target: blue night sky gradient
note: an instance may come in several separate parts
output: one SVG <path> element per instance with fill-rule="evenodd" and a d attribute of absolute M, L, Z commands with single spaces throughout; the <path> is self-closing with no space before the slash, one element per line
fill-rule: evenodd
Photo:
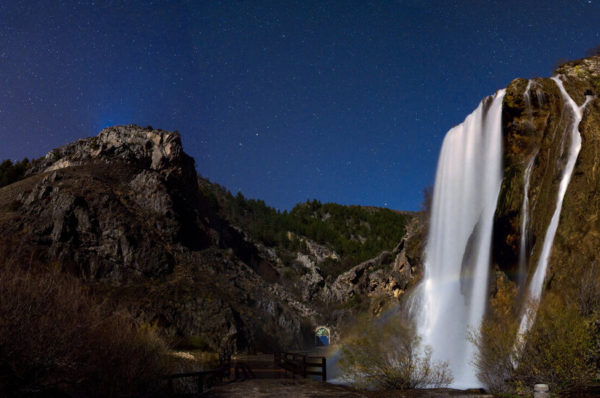
<path fill-rule="evenodd" d="M 95 134 L 108 125 L 133 123 L 181 132 L 185 151 L 196 159 L 198 173 L 230 189 L 284 210 L 311 197 L 327 202 L 381 206 L 405 210 L 418 210 L 424 188 L 433 184 L 438 153 L 445 132 L 465 118 L 481 100 L 517 77 L 550 76 L 558 60 L 579 58 L 600 43 L 600 0 L 530 1 L 436 1 L 301 1 L 184 1 L 156 2 L 110 1 L 85 2 L 55 1 L 1 1 L 0 13 L 0 159 L 42 156 L 54 147 Z"/>

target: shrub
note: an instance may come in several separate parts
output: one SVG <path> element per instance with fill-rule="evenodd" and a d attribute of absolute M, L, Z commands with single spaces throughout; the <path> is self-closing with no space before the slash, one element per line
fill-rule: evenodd
<path fill-rule="evenodd" d="M 596 91 L 596 93 L 600 92 L 600 76 L 596 76 L 596 77 L 591 78 L 591 83 L 594 88 Z"/>
<path fill-rule="evenodd" d="M 583 316 L 592 316 L 596 311 L 600 312 L 600 266 L 597 261 L 592 261 L 589 267 L 585 268 L 581 273 L 576 284 L 577 289 L 575 298 L 580 312 Z"/>
<path fill-rule="evenodd" d="M 15 394 L 24 391 L 39 391 L 60 390 L 79 396 L 94 396 L 111 397 L 119 395 L 144 396 L 155 392 L 164 373 L 166 346 L 151 326 L 136 324 L 126 311 L 113 312 L 107 306 L 98 304 L 79 280 L 56 271 L 39 273 L 26 272 L 13 267 L 4 266 L 0 271 L 0 364 L 0 393 Z"/>
<path fill-rule="evenodd" d="M 584 70 L 583 71 L 580 65 L 576 65 L 574 69 L 576 74 L 579 78 L 583 78 L 587 75 L 586 74 Z"/>
<path fill-rule="evenodd" d="M 474 364 L 478 372 L 478 379 L 493 392 L 514 392 L 515 388 L 509 382 L 514 373 L 514 365 L 518 359 L 518 353 L 515 348 L 516 338 L 519 328 L 518 317 L 516 311 L 517 290 L 515 284 L 509 281 L 501 272 L 496 279 L 496 291 L 490 302 L 490 309 L 479 330 L 472 331 L 470 339 L 477 349 L 475 355 Z"/>
<path fill-rule="evenodd" d="M 327 257 L 320 263 L 318 265 L 323 274 L 325 278 L 329 277 L 332 279 L 336 277 L 345 271 L 349 268 L 347 264 L 342 263 L 339 259 Z"/>
<path fill-rule="evenodd" d="M 429 387 L 445 387 L 453 381 L 447 362 L 435 363 L 431 361 L 432 351 L 428 346 L 421 352 L 420 340 L 412 324 L 400 316 L 391 316 L 370 322 L 365 319 L 359 322 L 353 334 L 342 343 L 342 349 L 339 363 L 346 379 L 353 384 L 361 388 L 407 389 Z"/>
<path fill-rule="evenodd" d="M 528 391 L 536 383 L 548 383 L 552 391 L 559 392 L 564 390 L 581 388 L 592 383 L 598 369 L 594 352 L 594 344 L 596 336 L 593 319 L 583 315 L 580 309 L 587 308 L 589 296 L 584 293 L 581 299 L 569 300 L 575 295 L 564 291 L 559 292 L 547 291 L 538 307 L 534 302 L 525 305 L 525 311 L 536 311 L 534 325 L 517 341 L 519 318 L 516 312 L 516 287 L 502 275 L 497 278 L 496 294 L 491 300 L 490 310 L 478 331 L 472 334 L 471 339 L 479 350 L 474 361 L 480 380 L 496 393 L 511 393 Z M 594 299 L 596 292 L 590 292 Z M 582 300 L 586 305 L 581 307 Z"/>
<path fill-rule="evenodd" d="M 596 374 L 590 355 L 593 345 L 593 332 L 588 322 L 580 313 L 576 305 L 567 301 L 562 297 L 554 292 L 548 292 L 537 311 L 535 324 L 525 336 L 525 345 L 520 355 L 519 363 L 515 371 L 514 379 L 517 385 L 531 386 L 540 382 L 548 383 L 554 392 L 575 388 L 580 388 L 593 382 Z"/>

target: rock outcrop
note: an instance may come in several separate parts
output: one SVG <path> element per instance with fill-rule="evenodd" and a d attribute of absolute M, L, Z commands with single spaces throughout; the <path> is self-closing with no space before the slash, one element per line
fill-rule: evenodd
<path fill-rule="evenodd" d="M 148 128 L 143 128 L 133 125 L 110 127 L 102 130 L 97 136 L 86 139 L 82 139 L 51 151 L 44 157 L 34 163 L 28 174 L 33 174 L 92 163 L 100 161 L 109 164 L 121 161 L 143 169 L 148 169 L 160 172 L 167 177 L 173 173 L 183 179 L 188 178 L 186 182 L 191 183 L 196 177 L 193 159 L 184 153 L 181 143 L 180 135 L 176 132 L 170 132 Z"/>
<path fill-rule="evenodd" d="M 569 145 L 569 129 L 572 123 L 572 115 L 565 105 L 556 83 L 550 79 L 537 78 L 532 80 L 516 79 L 507 88 L 503 106 L 503 125 L 505 156 L 504 177 L 495 218 L 493 261 L 512 278 L 517 280 L 522 220 L 522 205 L 524 198 L 525 171 L 531 161 L 530 188 L 528 194 L 530 207 L 528 216 L 531 221 L 527 229 L 527 274 L 532 274 L 539 259 L 542 243 L 555 206 L 560 176 L 566 162 L 565 148 Z M 600 178 L 598 172 L 600 156 L 600 56 L 563 64 L 556 72 L 561 78 L 568 93 L 578 105 L 582 105 L 589 95 L 590 101 L 585 107 L 579 129 L 582 140 L 581 149 L 564 199 L 557 234 L 554 240 L 547 280 L 563 286 L 573 285 L 583 270 L 597 258 L 597 249 L 600 245 Z"/>
<path fill-rule="evenodd" d="M 29 172 L 30 177 L 19 183 L 22 188 L 13 200 L 14 217 L 2 225 L 4 235 L 20 240 L 23 253 L 12 249 L 11 256 L 26 257 L 26 251 L 33 248 L 41 253 L 40 261 L 56 262 L 87 279 L 109 279 L 117 284 L 139 276 L 156 277 L 170 272 L 175 264 L 176 244 L 193 249 L 204 248 L 211 244 L 208 230 L 198 210 L 199 193 L 195 181 L 194 161 L 183 152 L 178 134 L 140 128 L 136 126 L 119 126 L 103 130 L 97 137 L 82 140 L 54 150 L 34 163 Z"/>

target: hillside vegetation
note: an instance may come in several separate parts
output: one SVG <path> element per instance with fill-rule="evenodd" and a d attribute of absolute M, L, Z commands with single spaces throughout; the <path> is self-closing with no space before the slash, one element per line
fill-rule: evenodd
<path fill-rule="evenodd" d="M 31 166 L 29 161 L 26 157 L 21 161 L 13 163 L 11 160 L 5 160 L 0 163 L 0 187 L 6 186 L 23 178 L 27 169 Z"/>
<path fill-rule="evenodd" d="M 333 276 L 379 254 L 385 250 L 391 250 L 400 242 L 406 231 L 406 226 L 412 217 L 411 213 L 403 213 L 387 209 L 359 206 L 348 206 L 332 203 L 322 203 L 316 199 L 298 204 L 290 211 L 280 211 L 266 205 L 263 200 L 247 199 L 240 192 L 235 196 L 220 186 L 202 181 L 200 185 L 203 193 L 213 203 L 217 203 L 222 216 L 235 225 L 242 226 L 252 239 L 269 247 L 274 247 L 281 252 L 303 251 L 302 236 L 327 247 L 339 254 L 339 261 L 330 261 L 322 267 L 324 272 Z"/>

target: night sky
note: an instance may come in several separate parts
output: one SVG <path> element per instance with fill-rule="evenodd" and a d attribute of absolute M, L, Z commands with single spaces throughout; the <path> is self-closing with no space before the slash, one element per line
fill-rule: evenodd
<path fill-rule="evenodd" d="M 185 151 L 195 158 L 199 174 L 247 197 L 264 199 L 268 204 L 284 210 L 311 197 L 327 202 L 381 206 L 404 210 L 418 210 L 424 188 L 433 184 L 438 153 L 446 130 L 461 122 L 477 105 L 480 99 L 507 85 L 515 77 L 549 76 L 559 60 L 585 57 L 587 50 L 600 44 L 600 0 L 478 1 L 423 0 L 403 1 L 165 1 L 161 2 L 107 1 L 94 2 L 2 0 L 0 10 L 0 159 L 42 156 L 51 149 L 77 139 L 96 135 L 103 126 L 132 123 L 181 132 Z"/>

